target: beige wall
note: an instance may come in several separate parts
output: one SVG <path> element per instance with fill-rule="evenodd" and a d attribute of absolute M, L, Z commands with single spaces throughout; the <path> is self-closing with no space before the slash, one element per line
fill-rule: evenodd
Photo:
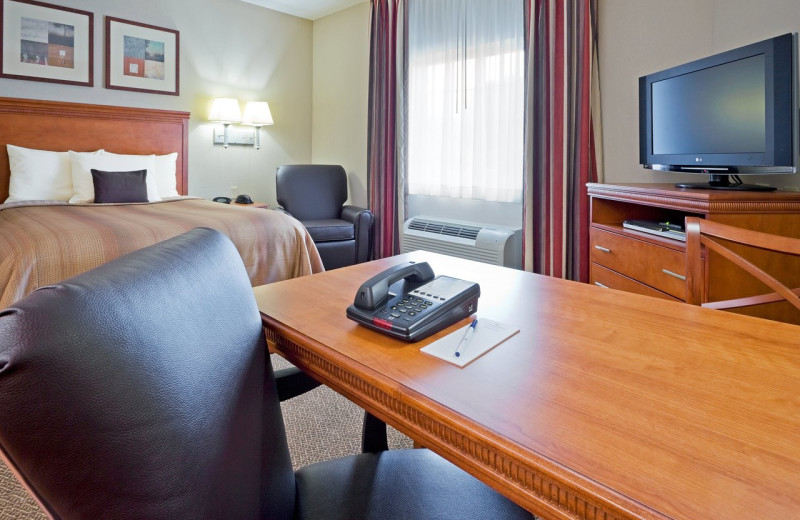
<path fill-rule="evenodd" d="M 369 72 L 369 30 L 370 2 L 365 2 L 315 21 L 313 29 L 313 111 L 312 134 L 312 162 L 324 164 L 341 164 L 348 173 L 350 201 L 354 205 L 367 206 L 367 115 Z"/>
<path fill-rule="evenodd" d="M 640 167 L 638 157 L 638 78 L 643 75 L 719 52 L 789 32 L 800 32 L 800 0 L 669 0 L 601 0 L 599 12 L 599 54 L 604 147 L 605 182 L 672 182 L 678 179 L 701 180 L 694 176 L 650 172 Z M 800 175 L 786 175 L 758 178 L 779 187 L 800 185 Z"/>
<path fill-rule="evenodd" d="M 189 194 L 210 198 L 216 195 L 229 195 L 231 185 L 259 200 L 274 202 L 274 171 L 279 164 L 311 161 L 312 81 L 312 22 L 235 0 L 47 0 L 51 3 L 94 12 L 94 87 L 67 86 L 37 82 L 0 79 L 0 96 L 44 99 L 188 111 L 192 113 L 190 121 Z M 104 16 L 110 16 L 180 30 L 180 97 L 104 89 Z M 211 100 L 217 96 L 236 97 L 242 101 L 266 99 L 270 104 L 276 125 L 262 128 L 262 148 L 258 152 L 251 147 L 233 146 L 227 150 L 212 144 L 213 125 L 206 121 Z"/>

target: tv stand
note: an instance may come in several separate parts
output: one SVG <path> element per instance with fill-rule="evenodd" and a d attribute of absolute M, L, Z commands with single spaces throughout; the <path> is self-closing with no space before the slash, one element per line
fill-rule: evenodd
<path fill-rule="evenodd" d="M 750 184 L 746 184 L 739 182 L 731 182 L 729 174 L 711 174 L 709 182 L 703 183 L 677 183 L 676 186 L 680 188 L 702 189 L 723 190 L 748 191 L 775 191 L 776 187 L 762 185 Z"/>
<path fill-rule="evenodd" d="M 645 220 L 683 225 L 685 216 L 693 216 L 777 235 L 800 237 L 800 192 L 728 191 L 712 189 L 681 189 L 672 184 L 606 184 L 588 183 L 587 187 L 591 205 L 590 242 L 590 283 L 598 285 L 675 301 L 690 301 L 686 279 L 685 242 L 624 227 L 624 220 Z M 714 252 L 705 262 L 709 273 L 707 290 L 710 301 L 762 294 L 769 291 L 761 283 Z M 759 251 L 751 260 L 758 265 L 771 265 L 770 273 L 793 287 L 800 287 L 800 264 L 797 260 Z M 739 309 L 735 312 L 800 324 L 800 316 L 792 306 L 785 302 Z"/>

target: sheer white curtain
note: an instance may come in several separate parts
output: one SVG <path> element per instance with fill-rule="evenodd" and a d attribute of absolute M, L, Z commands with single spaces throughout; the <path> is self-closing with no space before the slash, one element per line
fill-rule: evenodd
<path fill-rule="evenodd" d="M 407 190 L 411 194 L 432 195 L 503 202 L 518 202 L 522 201 L 524 90 L 524 21 L 523 0 L 408 0 Z"/>

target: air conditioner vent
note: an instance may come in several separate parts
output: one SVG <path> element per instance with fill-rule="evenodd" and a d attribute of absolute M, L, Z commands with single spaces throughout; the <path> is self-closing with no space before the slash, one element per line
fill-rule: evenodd
<path fill-rule="evenodd" d="M 521 230 L 502 226 L 427 217 L 415 217 L 405 221 L 401 251 L 405 253 L 420 249 L 507 267 L 521 268 Z"/>
<path fill-rule="evenodd" d="M 460 225 L 455 225 L 451 223 L 426 220 L 424 219 L 412 218 L 408 226 L 409 229 L 430 233 L 470 239 L 472 240 L 476 239 L 481 228 L 479 227 Z"/>

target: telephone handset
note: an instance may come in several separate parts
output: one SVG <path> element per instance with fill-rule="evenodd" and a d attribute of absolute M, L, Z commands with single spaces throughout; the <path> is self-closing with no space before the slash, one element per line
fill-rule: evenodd
<path fill-rule="evenodd" d="M 446 276 L 436 276 L 427 262 L 408 262 L 390 268 L 366 281 L 358 290 L 353 304 L 346 309 L 347 317 L 369 328 L 406 341 L 417 341 L 425 338 L 476 312 L 480 288 L 476 283 Z"/>

